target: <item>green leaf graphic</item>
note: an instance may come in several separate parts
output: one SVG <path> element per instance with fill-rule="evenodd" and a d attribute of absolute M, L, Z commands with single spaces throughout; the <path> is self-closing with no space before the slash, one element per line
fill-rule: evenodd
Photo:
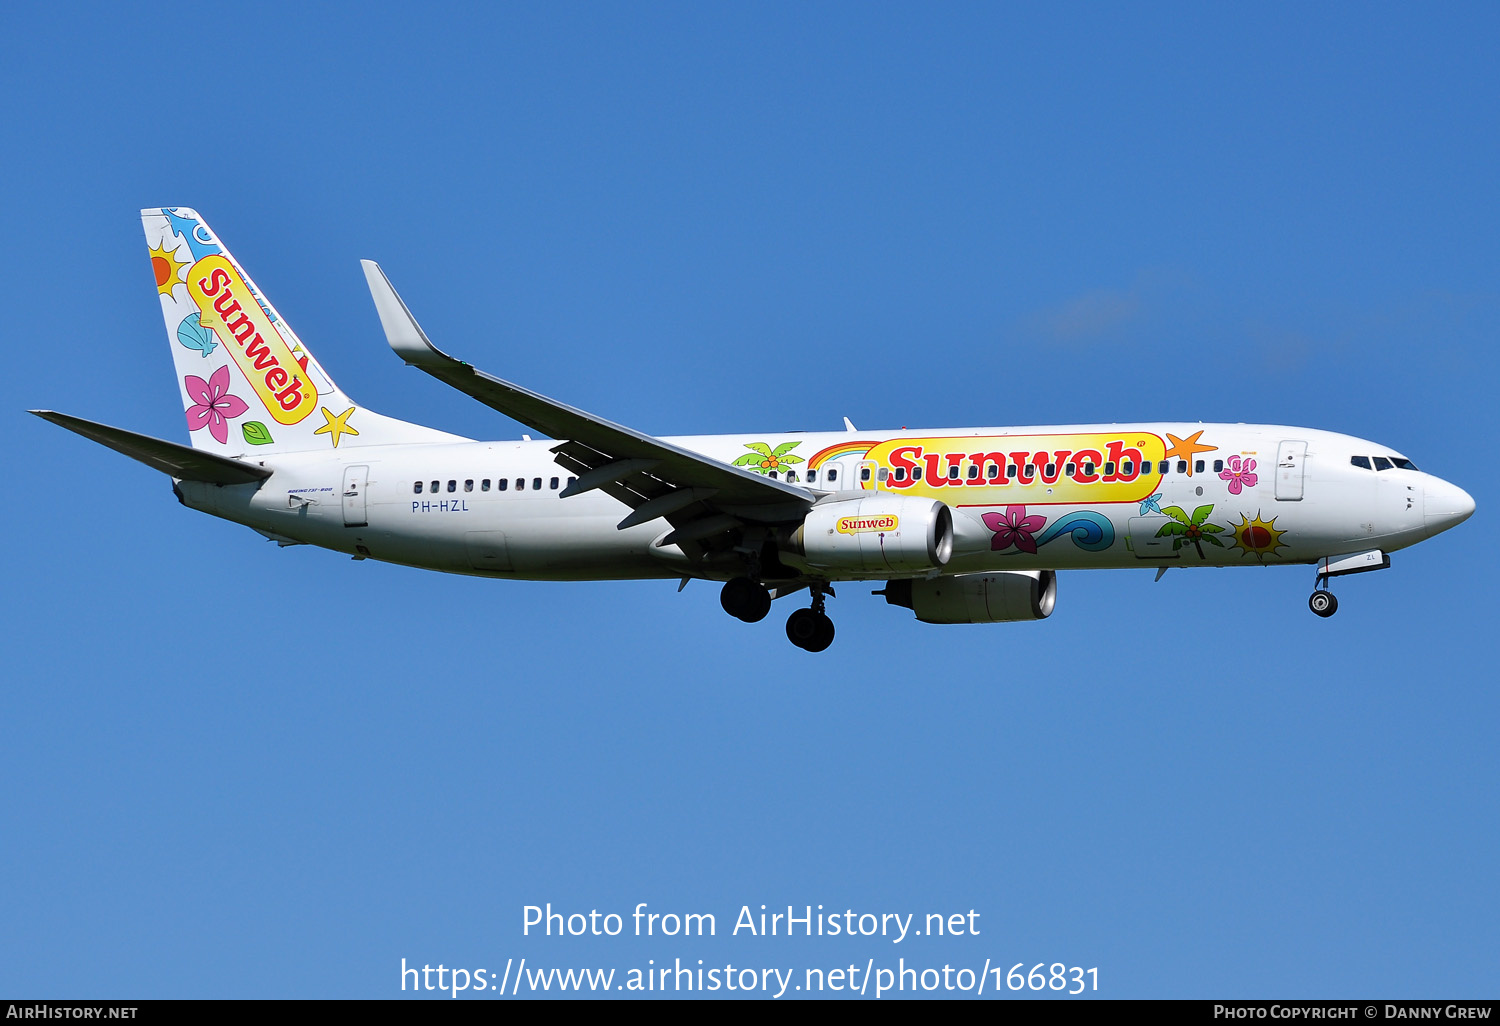
<path fill-rule="evenodd" d="M 781 444 L 774 449 L 773 455 L 780 457 L 786 453 L 800 445 L 800 441 L 792 441 Z"/>
<path fill-rule="evenodd" d="M 753 443 L 745 443 L 746 447 L 759 453 L 764 457 L 769 457 L 773 455 L 772 451 L 768 445 L 764 443 L 757 442 Z"/>
<path fill-rule="evenodd" d="M 273 439 L 265 425 L 258 421 L 249 421 L 241 425 L 243 435 L 246 442 L 253 445 L 263 445 L 272 443 Z"/>

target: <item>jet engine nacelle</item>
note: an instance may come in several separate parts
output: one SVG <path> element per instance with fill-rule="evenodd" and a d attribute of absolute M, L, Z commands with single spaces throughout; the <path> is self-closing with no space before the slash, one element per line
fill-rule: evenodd
<path fill-rule="evenodd" d="M 951 509 L 943 502 L 879 492 L 854 498 L 821 503 L 810 509 L 803 523 L 791 536 L 791 546 L 811 567 L 838 571 L 918 573 L 945 567 L 952 554 L 954 533 Z"/>
<path fill-rule="evenodd" d="M 1051 570 L 1036 571 L 1000 571 L 944 576 L 929 580 L 894 580 L 888 582 L 884 593 L 888 603 L 911 608 L 920 621 L 943 624 L 1008 622 L 1041 619 L 1050 615 L 1055 605 L 1057 575 Z"/>

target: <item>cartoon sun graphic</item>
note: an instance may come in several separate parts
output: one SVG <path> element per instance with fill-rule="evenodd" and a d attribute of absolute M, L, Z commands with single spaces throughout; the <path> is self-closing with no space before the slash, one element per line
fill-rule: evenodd
<path fill-rule="evenodd" d="M 158 249 L 154 248 L 149 251 L 159 293 L 170 295 L 174 286 L 180 282 L 178 276 L 180 269 L 188 265 L 184 262 L 178 262 L 171 251 L 164 248 Z"/>
<path fill-rule="evenodd" d="M 1286 532 L 1275 528 L 1274 524 L 1277 517 L 1273 517 L 1269 522 L 1261 520 L 1259 510 L 1255 519 L 1251 521 L 1242 513 L 1240 525 L 1233 525 L 1234 539 L 1232 543 L 1246 555 L 1254 555 L 1263 562 L 1266 556 L 1275 556 L 1279 547 L 1287 547 L 1279 540 Z"/>

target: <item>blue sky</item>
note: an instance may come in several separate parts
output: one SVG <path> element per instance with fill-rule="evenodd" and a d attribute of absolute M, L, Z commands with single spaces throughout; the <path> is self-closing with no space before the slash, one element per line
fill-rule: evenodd
<path fill-rule="evenodd" d="M 0 13 L 1 279 L 13 365 L 0 381 L 11 466 L 0 723 L 0 994 L 33 996 L 395 996 L 408 964 L 645 967 L 647 960 L 790 967 L 1052 963 L 1096 967 L 1104 996 L 1493 996 L 1500 939 L 1492 518 L 1495 415 L 1500 79 L 1493 5 L 1327 7 L 710 5 L 408 7 L 300 5 L 210 12 L 12 4 Z M 438 343 L 477 366 L 657 434 L 823 428 L 1179 419 L 1303 424 L 1380 440 L 1475 495 L 1473 520 L 1340 587 L 1341 612 L 1325 622 L 1307 612 L 1310 570 L 1064 573 L 1056 614 L 1037 624 L 933 628 L 849 585 L 833 604 L 839 639 L 821 658 L 788 647 L 778 613 L 751 627 L 723 615 L 711 584 L 498 584 L 289 549 L 177 505 L 164 477 L 23 413 L 39 405 L 185 441 L 136 210 L 156 203 L 197 207 L 345 389 L 372 409 L 476 437 L 515 437 L 523 429 L 401 364 L 386 349 L 356 261 L 377 258 Z M 742 904 L 884 913 L 980 911 L 980 936 L 887 940 L 726 936 Z M 550 902 L 561 910 L 713 912 L 721 935 L 705 940 L 522 937 L 522 906 Z"/>

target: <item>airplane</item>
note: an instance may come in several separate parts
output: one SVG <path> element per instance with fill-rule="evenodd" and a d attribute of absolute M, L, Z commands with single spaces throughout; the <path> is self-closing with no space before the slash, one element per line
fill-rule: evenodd
<path fill-rule="evenodd" d="M 141 211 L 188 429 L 189 446 L 47 410 L 29 411 L 168 474 L 181 504 L 253 529 L 282 546 L 311 544 L 365 559 L 497 579 L 578 581 L 640 579 L 721 581 L 721 606 L 745 623 L 765 619 L 775 599 L 803 592 L 810 598 L 785 621 L 788 640 L 810 653 L 827 650 L 836 633 L 825 606 L 837 583 L 879 582 L 884 600 L 936 625 L 1040 620 L 1053 613 L 1060 569 L 1170 568 L 1311 564 L 1317 568 L 1309 608 L 1325 618 L 1337 610 L 1331 579 L 1390 567 L 1390 554 L 1456 526 L 1474 513 L 1474 499 L 1385 445 L 1330 431 L 1273 425 L 1159 423 L 861 431 L 845 418 L 843 431 L 653 437 L 482 372 L 436 348 L 375 262 L 361 262 L 387 343 L 401 359 L 549 439 L 479 441 L 377 414 L 348 398 L 195 210 L 167 207 Z"/>

